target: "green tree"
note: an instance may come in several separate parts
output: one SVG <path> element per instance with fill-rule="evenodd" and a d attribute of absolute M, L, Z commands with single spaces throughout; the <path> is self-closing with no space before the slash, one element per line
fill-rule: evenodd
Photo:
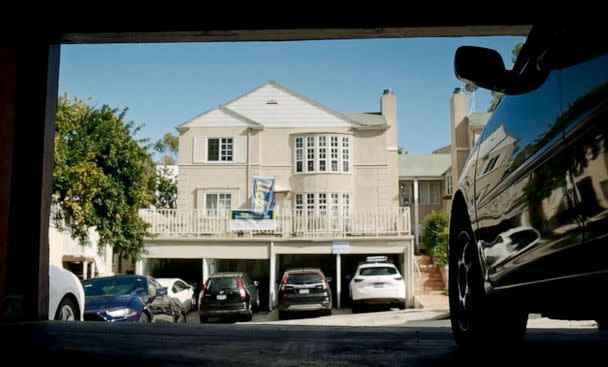
<path fill-rule="evenodd" d="M 163 138 L 154 143 L 153 148 L 156 152 L 164 154 L 161 158 L 159 163 L 165 165 L 176 165 L 176 158 L 178 151 L 179 142 L 179 138 L 171 133 L 166 133 Z"/>
<path fill-rule="evenodd" d="M 176 208 L 177 192 L 177 183 L 170 168 L 165 165 L 159 165 L 157 168 L 155 180 L 155 188 L 153 204 L 156 208 L 168 208 L 172 209 Z"/>
<path fill-rule="evenodd" d="M 138 209 L 147 206 L 152 198 L 152 191 L 155 174 L 153 161 L 147 149 L 145 139 L 138 140 L 134 137 L 142 126 L 136 127 L 133 122 L 124 122 L 126 108 L 120 111 L 105 105 L 98 107 L 90 106 L 78 98 L 70 99 L 65 95 L 59 99 L 56 119 L 55 150 L 55 168 L 53 178 L 53 201 L 59 208 L 56 213 L 56 220 L 68 217 L 73 219 L 70 229 L 73 237 L 84 243 L 88 240 L 88 230 L 94 228 L 99 235 L 99 246 L 111 245 L 118 254 L 124 257 L 139 258 L 144 249 L 143 238 L 148 235 L 148 225 L 138 216 Z"/>
<path fill-rule="evenodd" d="M 447 214 L 441 211 L 433 211 L 424 218 L 424 223 L 423 242 L 427 250 L 438 260 L 441 265 L 447 264 L 448 236 L 449 219 Z"/>

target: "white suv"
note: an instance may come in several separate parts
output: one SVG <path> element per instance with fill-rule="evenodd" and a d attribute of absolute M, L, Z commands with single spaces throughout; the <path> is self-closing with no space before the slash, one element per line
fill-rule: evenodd
<path fill-rule="evenodd" d="M 402 276 L 397 268 L 391 263 L 382 258 L 372 258 L 368 257 L 367 262 L 359 265 L 351 282 L 349 288 L 353 313 L 357 313 L 361 311 L 362 307 L 366 305 L 385 305 L 395 307 L 401 309 L 405 309 L 405 283 Z"/>

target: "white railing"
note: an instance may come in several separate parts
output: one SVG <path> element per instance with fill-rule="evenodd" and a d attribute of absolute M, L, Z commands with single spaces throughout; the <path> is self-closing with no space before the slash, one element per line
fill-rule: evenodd
<path fill-rule="evenodd" d="M 372 209 L 354 210 L 347 214 L 328 211 L 289 210 L 275 211 L 276 229 L 272 231 L 241 231 L 231 231 L 229 226 L 230 220 L 230 211 L 224 211 L 189 209 L 140 209 L 140 215 L 150 226 L 150 232 L 153 236 L 164 237 L 207 237 L 234 238 L 244 236 L 271 236 L 305 238 L 329 237 L 372 236 L 385 236 L 410 234 L 410 217 L 409 208 L 374 208 Z"/>

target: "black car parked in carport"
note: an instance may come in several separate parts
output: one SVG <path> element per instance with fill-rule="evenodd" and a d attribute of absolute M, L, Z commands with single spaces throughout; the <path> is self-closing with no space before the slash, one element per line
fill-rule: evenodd
<path fill-rule="evenodd" d="M 107 277 L 95 278 L 82 281 L 85 293 L 85 304 L 84 321 L 130 322 L 177 322 L 186 323 L 186 315 L 179 301 L 168 296 L 166 288 L 161 287 L 157 281 L 150 276 L 128 275 L 119 275 Z"/>
<path fill-rule="evenodd" d="M 200 323 L 207 323 L 210 317 L 223 317 L 228 316 L 237 317 L 245 321 L 251 321 L 254 312 L 259 311 L 260 301 L 258 287 L 259 283 L 252 280 L 246 273 L 238 272 L 222 272 L 211 275 L 204 285 L 199 295 L 199 309 Z"/>
<path fill-rule="evenodd" d="M 608 326 L 608 298 L 604 295 L 608 278 L 608 55 L 607 28 L 603 25 L 592 29 L 586 25 L 545 27 L 533 28 L 512 70 L 506 70 L 497 51 L 476 47 L 460 47 L 455 54 L 455 72 L 460 79 L 504 94 L 465 163 L 452 203 L 449 236 L 449 295 L 453 334 L 459 346 L 477 350 L 480 346 L 503 347 L 521 339 L 525 332 L 528 313 L 540 313 L 552 318 L 597 320 L 601 329 Z"/>

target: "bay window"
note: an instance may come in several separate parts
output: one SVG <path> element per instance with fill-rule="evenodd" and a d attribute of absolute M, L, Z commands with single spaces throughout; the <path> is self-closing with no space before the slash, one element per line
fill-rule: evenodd
<path fill-rule="evenodd" d="M 350 137 L 330 136 L 322 135 L 324 136 L 304 136 L 295 138 L 295 150 L 294 154 L 295 168 L 295 173 L 316 173 L 320 172 L 343 173 L 351 173 L 351 167 L 350 161 L 351 151 Z"/>

